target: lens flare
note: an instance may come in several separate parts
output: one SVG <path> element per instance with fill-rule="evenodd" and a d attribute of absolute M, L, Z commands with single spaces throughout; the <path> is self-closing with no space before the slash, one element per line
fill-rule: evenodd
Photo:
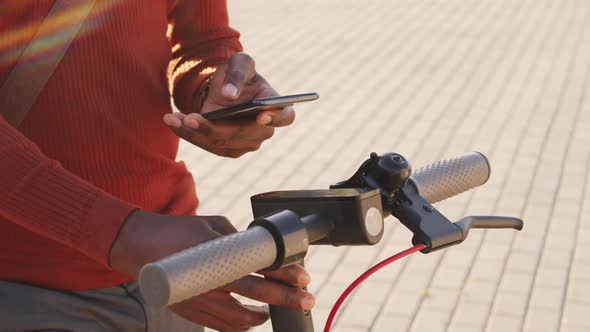
<path fill-rule="evenodd" d="M 29 20 L 24 24 L 13 24 L 23 13 L 31 10 L 24 7 L 33 5 L 26 1 L 19 2 L 11 1 L 0 5 L 0 15 L 2 23 L 0 23 L 0 67 L 14 64 L 18 60 L 26 46 L 38 32 L 41 24 L 46 26 L 38 37 L 41 42 L 41 46 L 32 53 L 28 59 L 20 59 L 20 61 L 26 61 L 45 56 L 60 48 L 69 32 L 77 22 L 79 22 L 85 13 L 85 4 L 77 4 L 60 14 L 47 19 L 43 18 L 39 20 Z M 112 10 L 118 1 L 100 1 L 96 2 L 86 20 L 75 38 L 82 38 L 95 30 L 105 12 Z"/>

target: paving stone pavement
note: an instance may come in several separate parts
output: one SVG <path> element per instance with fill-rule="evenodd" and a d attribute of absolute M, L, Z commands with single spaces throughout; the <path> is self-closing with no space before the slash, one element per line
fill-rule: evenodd
<path fill-rule="evenodd" d="M 225 214 L 242 230 L 251 219 L 249 196 L 271 190 L 324 188 L 349 176 L 371 152 L 400 152 L 417 166 L 475 150 L 485 153 L 492 163 L 492 177 L 485 186 L 436 205 L 452 220 L 471 214 L 517 215 L 526 221 L 523 232 L 474 230 L 462 245 L 427 255 L 416 255 L 378 272 L 347 300 L 333 330 L 344 332 L 377 331 L 569 331 L 590 331 L 590 23 L 590 2 L 583 0 L 393 0 L 357 1 L 349 0 L 247 1 L 229 0 L 232 25 L 242 32 L 245 49 L 256 59 L 258 71 L 284 94 L 317 91 L 322 95 L 319 101 L 297 106 L 297 121 L 290 127 L 281 129 L 257 152 L 235 160 L 219 158 L 183 144 L 179 153 L 196 177 L 201 203 L 199 214 Z M 316 329 L 322 331 L 326 316 L 338 295 L 355 277 L 380 260 L 410 246 L 410 233 L 390 216 L 384 238 L 377 246 L 348 248 L 313 247 L 308 254 L 308 269 L 312 275 L 311 291 L 318 297 L 314 313 Z M 255 331 L 272 331 L 268 323 Z"/>

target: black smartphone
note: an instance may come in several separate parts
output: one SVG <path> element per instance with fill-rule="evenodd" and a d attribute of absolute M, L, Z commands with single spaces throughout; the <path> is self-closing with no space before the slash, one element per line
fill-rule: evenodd
<path fill-rule="evenodd" d="M 291 106 L 296 103 L 316 100 L 320 96 L 316 93 L 304 93 L 306 94 L 301 94 L 281 96 L 256 99 L 252 101 L 245 103 L 224 108 L 202 114 L 203 117 L 208 120 L 233 119 L 255 118 L 257 114 L 264 110 L 276 108 L 281 108 Z"/>

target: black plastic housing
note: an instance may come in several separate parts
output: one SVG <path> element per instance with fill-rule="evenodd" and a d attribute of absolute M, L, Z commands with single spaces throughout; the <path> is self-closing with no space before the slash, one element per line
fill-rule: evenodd
<path fill-rule="evenodd" d="M 329 230 L 324 238 L 315 240 L 312 244 L 328 244 L 336 246 L 343 245 L 371 245 L 377 243 L 383 235 L 383 225 L 381 196 L 379 190 L 358 188 L 348 188 L 344 189 L 316 190 L 284 191 L 276 191 L 259 194 L 251 197 L 251 203 L 254 217 L 258 218 L 280 210 L 291 210 L 301 218 L 308 215 L 317 214 L 321 216 L 322 223 L 326 223 L 324 228 Z M 372 235 L 367 229 L 365 219 L 370 208 L 376 208 L 381 215 L 381 228 L 378 234 Z"/>
<path fill-rule="evenodd" d="M 423 198 L 421 197 L 413 186 L 405 186 L 400 192 L 392 213 L 403 224 L 412 231 L 413 235 L 412 242 L 414 245 L 423 244 L 427 247 L 421 250 L 422 253 L 427 253 L 441 249 L 459 243 L 463 241 L 463 233 L 460 227 L 450 221 Z"/>

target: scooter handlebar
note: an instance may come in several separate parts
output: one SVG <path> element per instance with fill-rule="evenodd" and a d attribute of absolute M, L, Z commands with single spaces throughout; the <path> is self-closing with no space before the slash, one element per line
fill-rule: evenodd
<path fill-rule="evenodd" d="M 427 201 L 432 204 L 454 196 L 483 184 L 488 180 L 491 172 L 490 165 L 486 157 L 482 154 L 478 152 L 472 152 L 462 156 L 441 161 L 419 168 L 410 178 L 410 182 L 412 182 L 421 196 Z"/>
<path fill-rule="evenodd" d="M 166 306 L 204 293 L 227 284 L 251 273 L 271 266 L 277 257 L 277 249 L 273 235 L 263 227 L 256 226 L 246 230 L 206 242 L 144 266 L 140 272 L 139 283 L 141 291 L 148 304 L 158 306 Z M 485 183 L 490 176 L 490 166 L 485 156 L 477 152 L 473 152 L 460 157 L 442 161 L 420 168 L 411 176 L 410 181 L 417 189 L 421 196 L 431 203 L 435 203 Z"/>
<path fill-rule="evenodd" d="M 277 255 L 277 248 L 272 235 L 264 227 L 253 227 L 244 231 L 231 234 L 185 250 L 144 266 L 140 271 L 139 284 L 143 296 L 148 304 L 161 307 L 188 299 L 232 282 L 248 274 L 271 266 Z"/>

